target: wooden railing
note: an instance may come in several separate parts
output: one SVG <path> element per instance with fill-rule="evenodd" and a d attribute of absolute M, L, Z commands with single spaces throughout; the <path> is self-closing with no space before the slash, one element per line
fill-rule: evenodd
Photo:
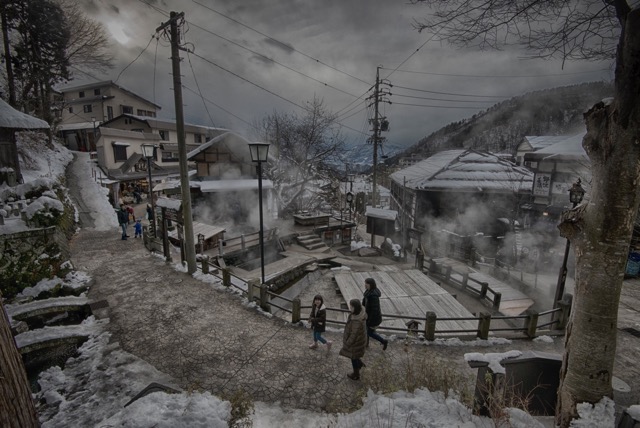
<path fill-rule="evenodd" d="M 416 321 L 425 326 L 422 333 L 427 341 L 435 340 L 436 336 L 448 338 L 450 337 L 474 335 L 478 338 L 487 340 L 492 334 L 509 332 L 527 338 L 533 338 L 542 334 L 557 333 L 565 329 L 568 321 L 572 303 L 571 295 L 567 295 L 564 300 L 559 302 L 558 308 L 542 312 L 537 312 L 529 310 L 523 315 L 513 316 L 494 316 L 487 312 L 482 312 L 473 317 L 447 318 L 438 318 L 434 312 L 428 311 L 421 317 L 391 314 L 382 314 L 384 319 L 394 319 Z M 299 323 L 307 318 L 302 316 L 311 310 L 311 306 L 303 306 L 299 298 L 290 299 L 270 291 L 266 284 L 260 284 L 258 279 L 246 281 L 239 277 L 232 274 L 229 268 L 216 266 L 212 272 L 209 257 L 202 257 L 202 273 L 210 273 L 220 278 L 224 286 L 237 288 L 246 296 L 248 301 L 257 303 L 262 310 L 271 313 L 273 307 L 291 315 L 292 324 Z M 476 321 L 477 328 L 473 329 L 437 329 L 438 321 Z M 494 307 L 497 301 L 499 306 L 500 294 L 490 289 L 486 283 L 476 281 L 480 286 L 480 296 L 493 302 Z M 416 336 L 420 333 L 419 329 L 386 327 L 380 326 L 377 331 L 397 333 Z M 492 321 L 514 321 L 523 323 L 521 327 L 492 327 Z M 478 294 L 475 288 L 468 285 L 471 280 L 467 274 L 467 280 L 455 280 L 466 290 Z M 347 309 L 327 307 L 327 312 L 342 313 L 349 313 Z M 343 326 L 346 322 L 327 318 L 327 323 Z M 449 279 L 456 278 L 449 267 L 443 275 Z M 288 302 L 287 306 L 273 301 Z M 485 297 L 491 293 L 492 299 Z"/>

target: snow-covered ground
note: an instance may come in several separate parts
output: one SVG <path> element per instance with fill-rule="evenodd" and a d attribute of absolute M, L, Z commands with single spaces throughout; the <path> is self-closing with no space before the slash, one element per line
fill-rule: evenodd
<path fill-rule="evenodd" d="M 76 329 L 91 335 L 79 350 L 79 356 L 68 361 L 64 370 L 54 367 L 43 372 L 38 380 L 42 389 L 35 397 L 48 404 L 40 415 L 43 427 L 109 426 L 132 427 L 227 427 L 231 416 L 231 404 L 207 392 L 183 392 L 173 394 L 154 392 L 124 407 L 131 398 L 150 383 L 163 378 L 168 386 L 173 381 L 147 363 L 109 343 L 110 336 L 104 327 L 107 320 L 97 321 L 92 316 Z M 253 427 L 434 427 L 492 427 L 496 425 L 492 419 L 473 415 L 471 410 L 453 398 L 445 398 L 443 393 L 421 389 L 411 393 L 401 391 L 387 395 L 380 395 L 369 391 L 360 410 L 349 414 L 330 414 L 284 408 L 275 403 L 255 403 L 254 412 L 250 418 Z M 105 190 L 92 180 L 92 165 L 87 154 L 77 153 L 78 159 L 73 166 L 75 175 L 84 175 L 85 179 L 81 181 L 83 203 L 90 209 L 97 228 L 117 227 L 112 207 L 107 203 Z M 605 399 L 595 406 L 581 405 L 579 409 L 581 417 L 573 426 L 580 427 L 598 427 L 613 426 L 614 416 L 612 400 Z M 34 162 L 24 172 L 24 176 L 34 180 L 62 175 L 70 158 L 60 146 L 55 147 L 60 156 L 37 156 L 47 162 Z M 511 427 L 542 427 L 541 423 L 518 409 L 508 409 Z M 466 358 L 485 360 L 495 364 L 497 360 L 516 355 L 509 351 L 503 354 L 471 354 Z M 65 281 L 86 283 L 87 279 L 83 272 L 66 277 Z M 31 295 L 56 281 L 43 281 L 23 294 Z M 459 341 L 452 341 L 449 346 L 460 346 Z"/>

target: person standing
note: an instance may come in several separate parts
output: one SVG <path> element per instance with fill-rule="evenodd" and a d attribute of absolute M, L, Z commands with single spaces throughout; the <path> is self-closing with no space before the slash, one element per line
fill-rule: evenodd
<path fill-rule="evenodd" d="M 366 323 L 367 315 L 358 299 L 352 299 L 349 303 L 351 312 L 346 323 L 343 336 L 343 346 L 338 354 L 351 359 L 353 372 L 346 376 L 353 380 L 360 380 L 360 369 L 367 366 L 360 360 L 364 355 L 367 341 L 366 328 Z"/>
<path fill-rule="evenodd" d="M 327 352 L 329 352 L 333 343 L 327 340 L 322 337 L 322 333 L 325 332 L 326 324 L 326 308 L 323 302 L 323 297 L 319 294 L 314 297 L 311 314 L 310 313 L 309 321 L 313 330 L 313 343 L 308 347 L 315 350 L 318 346 L 318 342 L 327 345 Z"/>
<path fill-rule="evenodd" d="M 129 214 L 124 204 L 120 204 L 120 210 L 117 211 L 118 222 L 122 229 L 122 240 L 126 240 L 128 238 L 127 231 L 127 227 L 129 220 Z"/>
<path fill-rule="evenodd" d="M 141 221 L 139 218 L 134 225 L 135 235 L 134 233 L 134 238 L 142 238 L 142 226 Z"/>
<path fill-rule="evenodd" d="M 365 281 L 365 289 L 362 302 L 362 306 L 364 307 L 367 314 L 367 336 L 380 342 L 383 346 L 383 350 L 386 350 L 388 345 L 388 341 L 378 334 L 377 334 L 375 330 L 382 322 L 382 317 L 380 303 L 381 292 L 377 287 L 375 280 L 372 278 L 367 278 Z"/>

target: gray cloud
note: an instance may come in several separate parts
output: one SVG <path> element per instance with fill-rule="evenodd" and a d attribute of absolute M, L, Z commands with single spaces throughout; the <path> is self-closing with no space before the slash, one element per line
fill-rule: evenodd
<path fill-rule="evenodd" d="M 184 89 L 185 114 L 187 122 L 228 127 L 252 139 L 249 123 L 275 111 L 302 113 L 299 107 L 316 95 L 324 99 L 329 111 L 340 112 L 353 102 L 350 108 L 363 102 L 352 97 L 363 95 L 374 82 L 377 65 L 387 68 L 380 73 L 393 84 L 392 93 L 453 100 L 491 100 L 497 102 L 501 98 L 478 98 L 431 94 L 413 90 L 509 97 L 535 90 L 587 81 L 610 79 L 609 64 L 585 63 L 566 63 L 563 71 L 560 61 L 523 60 L 521 51 L 479 52 L 471 49 L 457 50 L 430 40 L 428 35 L 412 29 L 412 19 L 422 17 L 426 9 L 404 3 L 381 0 L 331 0 L 320 2 L 298 0 L 196 1 L 163 0 L 159 1 L 114 0 L 85 3 L 87 14 L 114 31 L 118 28 L 129 40 L 123 45 L 114 40 L 113 50 L 118 62 L 111 74 L 95 77 L 112 80 L 145 48 L 157 26 L 168 19 L 164 12 L 183 11 L 189 24 L 185 39 L 205 61 L 191 54 L 190 61 L 181 52 L 183 84 L 196 92 L 198 84 L 204 97 L 229 111 L 233 116 L 212 104 L 207 105 L 214 120 L 210 120 L 200 97 Z M 395 95 L 381 109 L 390 121 L 390 131 L 385 135 L 390 144 L 409 145 L 447 124 L 473 115 L 491 104 L 436 101 Z M 122 74 L 118 83 L 163 106 L 161 117 L 174 119 L 170 50 L 166 41 L 153 41 L 144 54 Z M 352 143 L 363 143 L 370 132 L 364 104 L 349 113 L 360 112 L 342 120 L 344 134 Z M 209 7 L 261 32 L 255 32 L 213 12 Z M 247 48 L 299 72 L 294 72 L 251 52 Z M 401 70 L 434 73 L 430 74 L 408 73 Z M 431 105 L 436 107 L 421 107 L 401 104 Z M 279 42 L 265 38 L 265 34 Z M 392 71 L 401 64 L 400 70 Z"/>

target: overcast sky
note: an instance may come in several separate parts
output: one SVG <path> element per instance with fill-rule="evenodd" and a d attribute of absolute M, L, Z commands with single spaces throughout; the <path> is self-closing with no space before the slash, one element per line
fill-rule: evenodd
<path fill-rule="evenodd" d="M 302 107 L 316 96 L 323 99 L 328 110 L 339 114 L 345 137 L 351 144 L 364 144 L 371 128 L 366 120 L 373 116 L 365 98 L 375 81 L 376 67 L 381 66 L 380 76 L 393 85 L 389 99 L 393 104 L 381 104 L 381 111 L 390 121 L 390 131 L 383 134 L 390 144 L 408 146 L 450 122 L 469 117 L 494 103 L 529 91 L 590 81 L 611 80 L 612 70 L 607 63 L 569 62 L 562 67 L 560 61 L 526 60 L 523 52 L 462 50 L 430 40 L 431 35 L 417 32 L 412 26 L 413 20 L 426 16 L 429 9 L 403 0 L 217 0 L 81 0 L 87 15 L 103 23 L 111 39 L 117 65 L 109 74 L 92 74 L 100 80 L 112 80 L 162 106 L 159 117 L 175 120 L 169 45 L 164 39 L 150 41 L 157 27 L 168 19 L 168 11 L 184 12 L 187 23 L 183 41 L 195 54 L 181 53 L 186 122 L 229 128 L 251 139 L 256 138 L 249 125 L 274 111 L 304 114 Z M 77 81 L 84 83 L 92 80 L 76 71 Z M 206 100 L 206 109 L 198 94 L 198 86 Z M 415 106 L 402 104 L 428 105 L 432 107 Z"/>

